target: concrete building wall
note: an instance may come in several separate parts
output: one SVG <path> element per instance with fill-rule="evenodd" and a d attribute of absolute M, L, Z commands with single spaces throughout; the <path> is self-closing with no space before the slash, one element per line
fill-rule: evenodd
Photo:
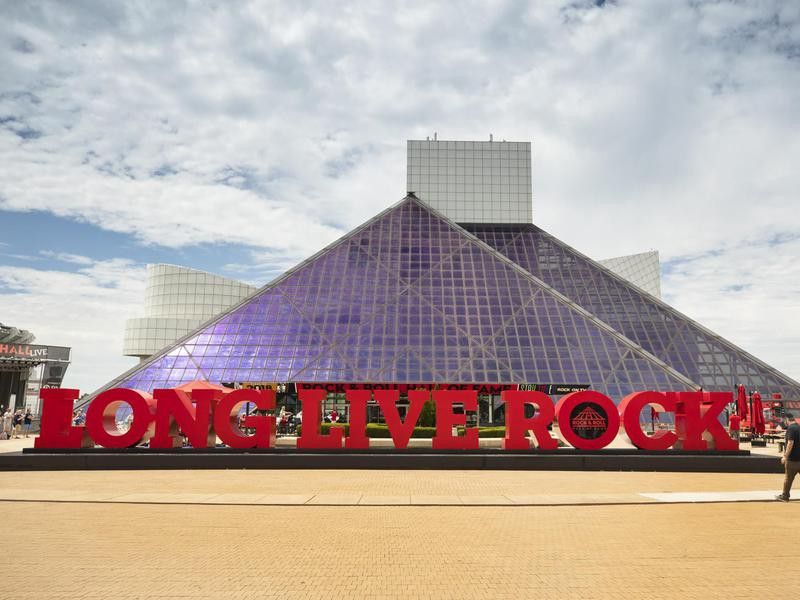
<path fill-rule="evenodd" d="M 448 141 L 442 140 L 407 140 L 407 189 L 442 214 L 459 223 L 481 222 L 488 223 L 532 223 L 531 142 Z"/>
<path fill-rule="evenodd" d="M 257 288 L 231 279 L 184 267 L 165 264 L 147 265 L 148 275 L 145 296 L 144 317 L 127 319 L 125 332 L 123 353 L 128 356 L 147 357 L 195 329 L 211 318 L 255 292 Z"/>
<path fill-rule="evenodd" d="M 645 291 L 660 299 L 661 295 L 661 274 L 659 256 L 657 251 L 646 252 L 600 260 L 598 262 Z"/>

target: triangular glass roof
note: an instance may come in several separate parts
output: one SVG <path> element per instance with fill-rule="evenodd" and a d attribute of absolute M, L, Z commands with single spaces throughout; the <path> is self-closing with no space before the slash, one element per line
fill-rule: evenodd
<path fill-rule="evenodd" d="M 738 383 L 744 384 L 748 390 L 782 394 L 786 399 L 800 399 L 800 384 L 627 281 L 536 226 L 529 224 L 514 225 L 462 224 L 466 229 L 535 276 L 548 284 L 637 344 L 707 390 L 733 390 Z"/>
<path fill-rule="evenodd" d="M 693 383 L 473 236 L 410 195 L 255 293 L 251 297 L 106 386 L 151 390 L 203 379 L 213 382 L 568 383 L 586 384 L 617 399 L 632 390 L 693 389 Z"/>

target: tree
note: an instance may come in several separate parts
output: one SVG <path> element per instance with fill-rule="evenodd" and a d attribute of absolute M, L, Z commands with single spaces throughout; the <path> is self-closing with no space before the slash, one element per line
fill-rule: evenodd
<path fill-rule="evenodd" d="M 427 400 L 423 406 L 418 423 L 419 426 L 426 427 L 431 427 L 435 426 L 436 417 L 435 414 L 435 403 L 431 400 Z"/>

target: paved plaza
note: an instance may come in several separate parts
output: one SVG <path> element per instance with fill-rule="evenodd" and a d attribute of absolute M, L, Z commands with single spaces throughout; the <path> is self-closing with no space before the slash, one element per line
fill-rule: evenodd
<path fill-rule="evenodd" d="M 708 502 L 711 493 L 735 500 L 778 491 L 779 475 L 734 474 L 441 471 L 217 471 L 0 472 L 0 503 L 12 527 L 7 528 L 7 572 L 14 574 L 13 598 L 571 598 L 726 598 L 778 597 L 796 593 L 792 567 L 800 562 L 800 547 L 786 543 L 800 535 L 800 504 L 758 501 Z M 664 494 L 680 494 L 681 503 L 663 499 Z"/>

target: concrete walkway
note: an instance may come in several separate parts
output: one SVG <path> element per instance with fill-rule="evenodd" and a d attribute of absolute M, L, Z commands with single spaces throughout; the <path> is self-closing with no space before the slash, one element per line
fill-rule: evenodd
<path fill-rule="evenodd" d="M 579 494 L 478 495 L 461 496 L 439 495 L 378 495 L 322 493 L 302 494 L 266 494 L 234 493 L 225 494 L 177 493 L 167 494 L 152 492 L 120 494 L 66 490 L 49 490 L 22 489 L 0 491 L 0 502 L 91 502 L 98 503 L 211 505 L 215 504 L 247 506 L 485 506 L 572 506 L 614 504 L 686 503 L 774 501 L 776 490 L 724 492 L 678 492 L 656 493 L 606 494 L 591 493 Z"/>
<path fill-rule="evenodd" d="M 267 471 L 227 470 L 215 471 L 137 471 L 0 473 L 0 502 L 75 502 L 146 504 L 285 506 L 535 506 L 773 501 L 781 481 L 778 475 L 681 473 L 612 473 L 472 471 L 346 471 L 339 470 Z"/>
<path fill-rule="evenodd" d="M 0 453 L 7 453 L 20 452 L 25 448 L 33 448 L 35 437 L 32 435 L 27 438 L 23 437 L 19 438 L 13 438 L 6 440 L 0 440 Z"/>

